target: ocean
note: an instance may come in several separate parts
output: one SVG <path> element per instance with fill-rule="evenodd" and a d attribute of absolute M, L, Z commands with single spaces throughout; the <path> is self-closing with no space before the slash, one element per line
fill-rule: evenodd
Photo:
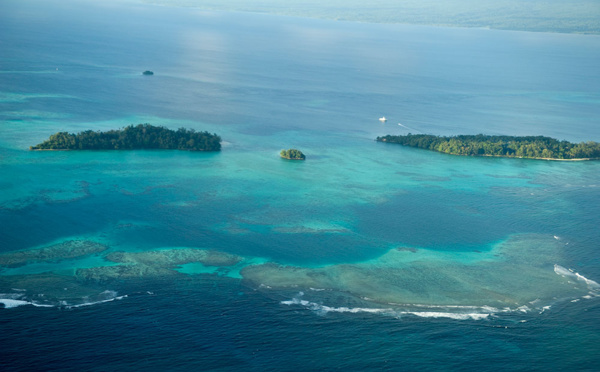
<path fill-rule="evenodd" d="M 0 3 L 0 364 L 3 370 L 452 370 L 596 370 L 600 359 L 600 256 L 597 251 L 600 240 L 600 163 L 461 157 L 375 142 L 376 136 L 406 133 L 540 135 L 571 141 L 600 141 L 600 36 L 345 22 L 248 13 L 218 12 L 126 2 L 48 1 L 25 0 Z M 28 151 L 57 131 L 109 130 L 140 123 L 208 131 L 223 137 L 221 153 L 173 151 Z M 282 160 L 280 149 L 300 148 L 307 157 L 303 162 Z"/>

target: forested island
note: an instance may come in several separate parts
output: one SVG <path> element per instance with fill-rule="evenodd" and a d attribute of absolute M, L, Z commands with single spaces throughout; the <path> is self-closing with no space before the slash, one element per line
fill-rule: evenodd
<path fill-rule="evenodd" d="M 288 150 L 281 150 L 280 155 L 282 158 L 290 160 L 305 160 L 305 156 L 300 150 L 294 149 L 290 149 Z"/>
<path fill-rule="evenodd" d="M 122 129 L 108 131 L 104 132 L 88 130 L 75 134 L 64 132 L 59 132 L 51 135 L 49 139 L 35 146 L 31 146 L 29 150 L 122 150 L 145 149 L 171 149 L 197 151 L 219 151 L 221 147 L 221 139 L 218 135 L 205 132 L 197 132 L 193 129 L 181 128 L 177 130 L 173 130 L 160 126 L 155 126 L 148 124 L 139 124 L 135 126 L 130 125 Z"/>
<path fill-rule="evenodd" d="M 376 138 L 380 142 L 393 143 L 455 155 L 512 157 L 523 158 L 557 160 L 575 160 L 600 159 L 600 143 L 590 141 L 590 142 L 573 143 L 542 136 L 494 136 L 480 134 L 476 135 L 440 136 L 421 134 L 398 135 L 400 136 L 389 135 Z"/>

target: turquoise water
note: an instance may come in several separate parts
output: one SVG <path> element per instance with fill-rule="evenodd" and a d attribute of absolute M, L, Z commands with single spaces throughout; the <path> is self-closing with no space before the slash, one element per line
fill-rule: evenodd
<path fill-rule="evenodd" d="M 534 363 L 542 368 L 590 368 L 598 362 L 598 242 L 600 163 L 457 157 L 375 142 L 376 135 L 415 133 L 544 135 L 573 141 L 600 140 L 600 73 L 595 66 L 600 54 L 600 37 L 592 36 L 348 23 L 251 14 L 219 13 L 135 4 L 22 1 L 3 3 L 0 21 L 0 254 L 55 247 L 75 239 L 97 242 L 109 247 L 102 253 L 46 259 L 1 268 L 0 289 L 4 305 L 3 342 L 14 340 L 4 354 L 18 370 L 20 357 L 54 345 L 53 333 L 62 328 L 71 338 L 87 337 L 80 325 L 106 318 L 88 329 L 92 336 L 79 354 L 56 365 L 58 369 L 158 366 L 228 369 L 316 369 L 325 357 L 324 368 L 432 368 L 440 363 L 453 370 L 472 367 L 526 369 Z M 57 131 L 106 130 L 146 122 L 171 128 L 185 127 L 216 132 L 224 141 L 221 153 L 162 151 L 31 152 L 26 150 Z M 239 262 L 179 261 L 172 250 L 185 252 L 201 250 L 237 256 Z M 308 157 L 303 163 L 279 159 L 280 149 L 299 147 Z M 122 327 L 127 340 L 145 347 L 111 348 Z M 140 253 L 125 265 L 110 258 L 115 252 Z M 143 261 L 147 251 L 170 252 L 155 262 Z M 57 355 L 70 355 L 69 342 L 56 347 Z M 70 310 L 65 312 L 23 304 L 47 305 Z M 34 343 L 20 329 L 31 330 L 37 339 Z M 163 355 L 140 362 L 147 353 Z M 140 75 L 149 68 L 155 76 Z M 570 355 L 559 361 L 551 355 Z M 86 350 L 101 356 L 91 359 Z"/>

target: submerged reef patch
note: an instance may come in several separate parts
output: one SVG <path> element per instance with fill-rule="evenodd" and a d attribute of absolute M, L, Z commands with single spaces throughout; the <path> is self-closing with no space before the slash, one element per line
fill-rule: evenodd
<path fill-rule="evenodd" d="M 45 247 L 5 253 L 0 254 L 0 266 L 15 267 L 24 265 L 29 262 L 56 261 L 86 256 L 103 252 L 108 249 L 108 246 L 93 241 L 85 240 L 68 240 L 63 242 Z"/>
<path fill-rule="evenodd" d="M 179 266 L 191 263 L 199 263 L 205 266 L 215 267 L 215 272 L 238 264 L 243 261 L 242 257 L 218 251 L 193 248 L 173 248 L 159 250 L 136 252 L 110 252 L 104 258 L 105 265 L 92 267 L 78 266 L 78 262 L 73 263 L 71 270 L 57 265 L 57 272 L 51 272 L 11 275 L 0 275 L 0 307 L 13 307 L 25 305 L 42 306 L 59 306 L 74 307 L 109 301 L 124 297 L 116 294 L 131 285 L 141 284 L 142 288 L 155 279 L 161 281 L 186 277 L 186 274 L 178 271 Z M 1 257 L 4 266 L 20 266 L 37 263 L 41 261 L 48 262 L 82 257 L 103 252 L 109 248 L 105 245 L 85 240 L 72 240 L 42 248 L 16 252 L 4 253 Z"/>
<path fill-rule="evenodd" d="M 194 262 L 199 262 L 209 266 L 232 266 L 240 262 L 243 259 L 239 256 L 217 251 L 192 248 L 183 248 L 179 249 L 164 249 L 151 251 L 137 252 L 115 252 L 107 255 L 106 259 L 116 263 L 141 264 L 153 266 L 168 267 L 173 267 L 184 264 Z"/>
<path fill-rule="evenodd" d="M 76 272 L 77 277 L 85 280 L 106 281 L 118 279 L 149 277 L 166 277 L 184 275 L 174 269 L 181 265 L 199 262 L 206 266 L 224 267 L 229 266 L 234 266 L 243 260 L 242 257 L 218 251 L 193 248 L 181 248 L 179 249 L 164 249 L 151 251 L 135 252 L 115 252 L 108 254 L 105 258 L 109 261 L 121 265 L 78 269 Z"/>
<path fill-rule="evenodd" d="M 91 267 L 73 265 L 73 269 L 54 273 L 0 276 L 0 299 L 5 299 L 5 308 L 27 304 L 42 306 L 66 303 L 72 305 L 101 302 L 107 289 L 121 291 L 130 284 L 182 279 L 198 273 L 215 274 L 233 272 L 238 273 L 246 285 L 269 292 L 305 291 L 306 298 L 285 304 L 313 309 L 320 303 L 319 309 L 337 312 L 358 308 L 363 312 L 380 312 L 395 314 L 442 314 L 476 310 L 477 316 L 510 311 L 525 312 L 532 310 L 543 311 L 557 301 L 597 297 L 600 286 L 592 280 L 560 266 L 563 261 L 563 251 L 568 242 L 544 235 L 522 234 L 513 236 L 487 250 L 464 252 L 449 252 L 403 246 L 394 247 L 380 257 L 364 262 L 326 265 L 319 267 L 294 266 L 243 257 L 219 251 L 185 247 L 133 252 L 122 251 L 105 254 L 104 262 Z M 98 243 L 82 240 L 71 240 L 47 247 L 3 254 L 0 257 L 4 266 L 33 264 L 39 261 L 52 261 L 101 253 L 109 247 Z"/>
<path fill-rule="evenodd" d="M 247 283 L 260 288 L 310 290 L 310 288 L 319 288 L 345 292 L 374 303 L 398 306 L 486 306 L 500 309 L 529 307 L 536 308 L 546 306 L 562 299 L 580 298 L 596 290 L 584 281 L 574 281 L 569 277 L 555 274 L 555 263 L 561 262 L 563 244 L 550 236 L 528 234 L 514 236 L 485 252 L 442 252 L 425 249 L 392 249 L 378 259 L 354 264 L 337 264 L 314 268 L 278 265 L 274 263 L 247 266 L 240 272 Z"/>
<path fill-rule="evenodd" d="M 138 264 L 133 264 L 131 265 L 101 266 L 102 267 L 83 268 L 77 269 L 75 274 L 78 279 L 102 282 L 113 280 L 133 279 L 145 277 L 164 277 L 175 276 L 179 274 L 178 272 L 161 267 Z"/>

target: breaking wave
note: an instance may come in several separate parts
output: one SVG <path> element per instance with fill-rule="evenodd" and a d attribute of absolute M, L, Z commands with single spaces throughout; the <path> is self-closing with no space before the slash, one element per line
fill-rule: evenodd
<path fill-rule="evenodd" d="M 460 320 L 483 320 L 494 314 L 492 312 L 488 313 L 484 312 L 481 313 L 477 312 L 462 313 L 458 312 L 432 311 L 415 311 L 397 310 L 390 308 L 345 307 L 333 307 L 305 300 L 296 297 L 290 300 L 281 301 L 280 304 L 291 306 L 298 305 L 315 312 L 320 315 L 324 315 L 328 313 L 349 313 L 353 314 L 360 313 L 380 314 L 397 317 L 408 316 L 415 316 L 423 318 L 446 318 Z M 468 306 L 464 308 L 476 308 L 482 310 L 485 308 L 481 308 Z M 487 308 L 490 310 L 498 310 L 493 308 Z M 304 295 L 300 291 L 299 296 Z M 458 306 L 454 308 L 463 308 Z"/>
<path fill-rule="evenodd" d="M 600 289 L 600 284 L 579 274 L 570 269 L 567 269 L 555 263 L 554 268 L 555 273 L 564 277 L 568 277 L 586 283 L 586 284 L 590 290 L 596 290 Z"/>
<path fill-rule="evenodd" d="M 60 306 L 66 308 L 75 308 L 95 305 L 116 300 L 120 300 L 129 297 L 126 295 L 118 296 L 116 292 L 107 290 L 100 294 L 101 298 L 94 301 L 88 301 L 78 304 L 69 304 L 65 301 L 61 301 Z"/>
<path fill-rule="evenodd" d="M 119 296 L 116 291 L 107 290 L 102 292 L 94 299 L 84 298 L 79 302 L 60 301 L 57 303 L 42 303 L 27 299 L 23 293 L 0 294 L 0 308 L 7 309 L 30 305 L 36 307 L 59 308 L 68 309 L 95 305 L 116 300 L 120 300 L 129 296 L 123 295 Z"/>
<path fill-rule="evenodd" d="M 9 308 L 13 308 L 21 306 L 30 305 L 32 305 L 36 307 L 54 307 L 54 305 L 38 304 L 38 303 L 22 300 L 0 298 L 0 304 L 2 304 L 4 308 L 8 309 Z"/>

